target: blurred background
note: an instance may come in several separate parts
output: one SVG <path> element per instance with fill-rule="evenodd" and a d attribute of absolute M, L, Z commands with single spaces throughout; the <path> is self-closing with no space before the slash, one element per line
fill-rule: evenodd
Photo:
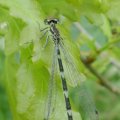
<path fill-rule="evenodd" d="M 49 70 L 50 66 L 46 57 L 48 57 L 50 48 L 46 51 L 46 55 L 38 62 L 40 55 L 34 59 L 38 59 L 33 63 L 28 59 L 31 54 L 35 55 L 40 52 L 38 48 L 40 47 L 38 43 L 34 41 L 39 39 L 39 27 L 44 29 L 44 22 L 43 22 L 45 18 L 60 18 L 60 23 L 58 27 L 62 36 L 69 42 L 69 45 L 74 43 L 77 48 L 74 49 L 74 45 L 70 48 L 73 50 L 74 56 L 79 63 L 82 74 L 83 72 L 86 76 L 88 85 L 94 99 L 97 108 L 99 112 L 100 120 L 120 120 L 120 56 L 120 17 L 119 13 L 120 9 L 120 1 L 118 0 L 78 0 L 62 0 L 58 1 L 54 0 L 37 0 L 33 1 L 29 0 L 16 0 L 8 1 L 0 0 L 0 120 L 36 120 L 40 119 L 39 110 L 40 107 L 43 108 L 41 104 L 44 99 L 46 90 L 42 91 L 41 89 L 45 89 L 47 85 L 46 80 L 49 76 Z M 40 85 L 41 81 L 39 80 L 43 80 L 44 86 Z M 33 44 L 23 44 L 25 43 L 29 43 L 34 40 Z M 74 108 L 76 112 L 81 113 L 80 111 Z M 79 53 L 76 53 L 76 50 L 79 50 Z M 77 99 L 74 104 L 76 105 Z M 42 66 L 39 69 L 38 66 Z M 26 75 L 26 70 L 28 72 Z"/>

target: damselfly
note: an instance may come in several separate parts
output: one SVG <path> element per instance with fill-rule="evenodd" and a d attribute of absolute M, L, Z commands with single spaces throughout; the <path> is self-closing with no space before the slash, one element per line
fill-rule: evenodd
<path fill-rule="evenodd" d="M 59 70 L 61 79 L 62 87 L 64 95 L 65 106 L 66 108 L 68 120 L 72 120 L 75 118 L 73 118 L 71 105 L 68 93 L 68 89 L 66 80 L 65 73 L 63 72 L 70 72 L 67 74 L 72 75 L 68 78 L 71 80 L 67 80 L 79 88 L 78 91 L 81 104 L 81 107 L 85 113 L 87 117 L 85 120 L 98 120 L 98 113 L 96 109 L 93 101 L 90 95 L 89 94 L 89 90 L 87 89 L 86 88 L 83 75 L 79 73 L 70 55 L 64 46 L 64 41 L 62 37 L 60 35 L 59 31 L 56 26 L 57 23 L 58 25 L 59 20 L 57 19 L 45 19 L 44 21 L 46 25 L 48 25 L 47 27 L 40 31 L 44 32 L 41 38 L 47 35 L 46 40 L 46 42 L 45 47 L 47 44 L 49 39 L 52 39 L 54 43 L 54 50 L 53 61 L 51 75 L 49 86 L 48 95 L 48 101 L 46 105 L 46 112 L 44 120 L 49 120 L 51 115 L 52 111 L 51 105 L 52 101 L 54 94 L 53 89 L 55 87 L 53 87 L 55 80 L 54 81 L 55 67 L 57 63 L 59 67 Z M 61 51 L 64 56 L 64 61 L 66 61 L 64 65 L 63 63 L 63 60 L 61 56 Z M 64 71 L 65 69 L 64 68 L 69 71 Z M 80 81 L 80 85 L 79 83 Z M 47 34 L 48 33 L 50 34 Z M 55 97 L 54 98 L 55 100 Z"/>

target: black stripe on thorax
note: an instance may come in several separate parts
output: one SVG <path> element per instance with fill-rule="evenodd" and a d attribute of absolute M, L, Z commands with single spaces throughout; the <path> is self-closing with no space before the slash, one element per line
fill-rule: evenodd
<path fill-rule="evenodd" d="M 58 30 L 54 24 L 50 27 L 50 32 L 55 35 L 59 37 L 60 35 Z"/>

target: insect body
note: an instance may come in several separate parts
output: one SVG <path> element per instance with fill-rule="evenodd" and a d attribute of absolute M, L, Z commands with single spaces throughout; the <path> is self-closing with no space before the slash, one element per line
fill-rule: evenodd
<path fill-rule="evenodd" d="M 61 58 L 61 51 L 59 50 L 62 50 L 63 54 L 67 54 L 67 53 L 61 41 L 62 39 L 58 30 L 56 27 L 56 24 L 60 21 L 57 19 L 45 19 L 44 21 L 46 25 L 48 25 L 50 26 L 44 29 L 45 30 L 46 30 L 44 34 L 44 35 L 48 32 L 50 32 L 52 37 L 52 39 L 54 42 L 55 50 L 54 48 L 55 54 L 57 57 L 57 58 L 59 69 L 62 85 L 62 87 L 64 95 L 65 102 L 67 114 L 68 120 L 73 120 L 73 117 L 71 107 L 70 101 L 68 93 L 68 89 L 66 80 L 64 72 L 64 68 L 62 59 Z M 81 91 L 79 92 L 81 97 L 80 99 L 82 103 L 83 101 L 82 105 L 81 105 L 89 118 L 89 120 L 98 120 L 97 113 L 93 103 L 92 104 L 92 99 L 89 99 L 89 93 L 88 95 L 87 91 L 84 86 L 84 83 L 82 83 L 81 77 L 79 73 L 76 69 L 74 65 L 70 60 L 72 59 L 66 58 L 68 62 L 65 64 L 69 64 L 73 66 L 70 69 L 71 70 L 72 68 L 75 74 L 73 78 L 73 79 L 77 79 L 76 82 L 77 80 L 81 81 Z M 52 72 L 51 83 L 48 97 L 47 114 L 45 116 L 44 120 L 49 120 L 51 111 L 51 101 L 53 92 L 52 90 L 54 71 L 55 62 L 53 62 L 52 70 L 51 74 Z M 47 40 L 48 42 L 49 37 L 48 35 Z M 69 66 L 67 67 L 69 68 Z M 71 74 L 73 74 L 72 72 Z M 67 58 L 67 55 L 66 56 Z"/>
<path fill-rule="evenodd" d="M 73 120 L 72 114 L 70 101 L 68 95 L 68 90 L 66 81 L 64 73 L 64 70 L 62 62 L 61 57 L 59 46 L 59 43 L 61 39 L 60 36 L 59 32 L 56 27 L 56 26 L 54 25 L 58 23 L 58 19 L 47 20 L 47 18 L 44 22 L 49 25 L 50 25 L 50 31 L 52 35 L 54 43 L 55 43 L 55 45 L 57 56 L 59 68 L 62 82 L 63 91 L 65 100 L 67 113 L 68 119 L 69 120 Z"/>

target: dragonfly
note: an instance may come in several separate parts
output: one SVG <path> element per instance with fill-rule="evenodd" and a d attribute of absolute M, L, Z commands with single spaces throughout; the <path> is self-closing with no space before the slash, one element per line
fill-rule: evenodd
<path fill-rule="evenodd" d="M 45 112 L 44 120 L 49 120 L 53 110 L 52 106 L 52 102 L 53 98 L 55 100 L 56 98 L 54 94 L 55 94 L 55 88 L 54 90 L 55 83 L 54 76 L 56 68 L 56 63 L 59 67 L 59 70 L 62 86 L 63 93 L 65 104 L 67 119 L 68 120 L 74 120 L 73 115 L 71 104 L 68 92 L 68 88 L 67 81 L 70 82 L 76 86 L 79 86 L 79 81 L 80 83 L 80 88 L 78 92 L 80 97 L 81 107 L 84 111 L 88 118 L 87 120 L 98 120 L 98 112 L 94 104 L 93 100 L 89 94 L 89 90 L 87 89 L 85 84 L 83 75 L 78 71 L 73 61 L 71 56 L 68 52 L 64 45 L 64 41 L 60 34 L 60 33 L 57 27 L 55 26 L 59 23 L 59 19 L 46 19 L 45 18 L 44 23 L 48 26 L 40 31 L 43 32 L 44 32 L 41 38 L 42 40 L 42 37 L 47 36 L 46 39 L 46 44 L 45 42 L 44 48 L 45 48 L 49 40 L 49 39 L 53 41 L 54 45 L 54 50 L 52 66 L 51 72 L 51 76 L 49 82 L 48 98 L 47 100 Z M 72 76 L 68 77 L 69 79 L 73 79 L 71 80 L 67 80 L 65 76 L 65 71 L 67 74 L 67 70 L 69 72 L 68 74 Z M 64 65 L 63 66 L 63 62 L 61 53 L 61 51 L 64 56 L 64 61 L 66 61 Z M 65 70 L 64 68 L 66 68 L 66 72 Z"/>

